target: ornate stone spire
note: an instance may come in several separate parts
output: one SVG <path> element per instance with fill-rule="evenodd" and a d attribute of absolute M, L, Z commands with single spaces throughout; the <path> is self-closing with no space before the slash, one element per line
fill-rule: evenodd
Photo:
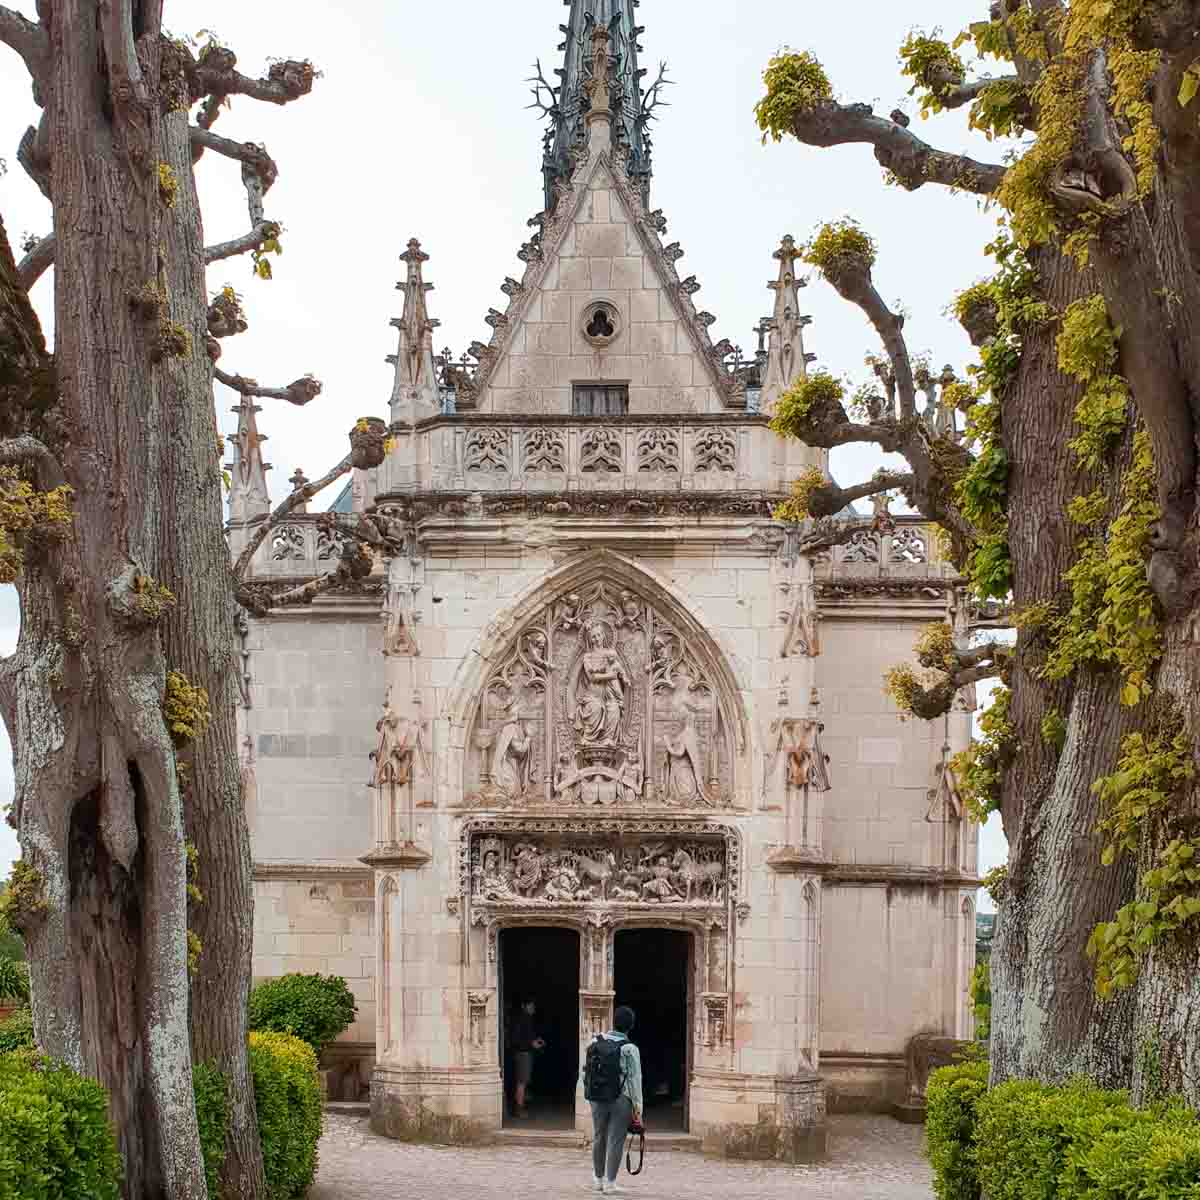
<path fill-rule="evenodd" d="M 395 366 L 395 382 L 391 400 L 391 418 L 393 422 L 411 423 L 437 414 L 440 409 L 438 387 L 433 352 L 433 332 L 441 323 L 429 317 L 426 295 L 435 285 L 424 282 L 422 266 L 430 257 L 421 250 L 420 242 L 416 238 L 409 240 L 406 252 L 399 257 L 407 266 L 406 279 L 396 285 L 404 294 L 403 316 L 390 322 L 399 332 L 398 352 L 387 360 Z"/>
<path fill-rule="evenodd" d="M 774 312 L 769 324 L 769 344 L 763 390 L 762 407 L 764 412 L 773 413 L 777 400 L 787 389 L 804 376 L 806 368 L 803 329 L 810 321 L 799 313 L 798 293 L 806 281 L 796 279 L 795 266 L 799 253 L 792 235 L 786 235 L 773 257 L 780 263 L 778 279 L 767 285 L 775 292 Z"/>
<path fill-rule="evenodd" d="M 239 536 L 236 531 L 266 518 L 270 512 L 270 498 L 265 472 L 272 468 L 263 460 L 262 445 L 268 439 L 258 431 L 256 416 L 262 410 L 251 398 L 243 396 L 239 405 L 231 410 L 238 415 L 238 429 L 232 440 L 233 460 L 225 466 L 230 476 L 229 501 L 229 519 L 234 540 Z"/>
<path fill-rule="evenodd" d="M 661 72 L 654 86 L 644 93 L 642 83 L 645 72 L 638 67 L 640 27 L 636 23 L 634 11 L 641 0 L 563 0 L 571 8 L 566 24 L 559 26 L 565 38 L 559 48 L 564 54 L 564 66 L 555 72 L 559 80 L 552 86 L 538 70 L 535 105 L 551 120 L 545 136 L 544 169 L 546 213 L 552 212 L 557 200 L 557 186 L 570 180 L 575 151 L 587 141 L 587 114 L 598 106 L 612 108 L 612 141 L 627 153 L 626 169 L 648 210 L 651 173 L 651 141 L 648 130 L 666 78 Z M 604 56 L 611 61 L 607 87 L 596 93 L 593 65 L 596 59 L 596 28 L 607 29 L 609 36 Z"/>

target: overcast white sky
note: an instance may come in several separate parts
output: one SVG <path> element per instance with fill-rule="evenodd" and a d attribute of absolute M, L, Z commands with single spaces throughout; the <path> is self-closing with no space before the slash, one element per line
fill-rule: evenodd
<path fill-rule="evenodd" d="M 541 209 L 540 130 L 525 81 L 537 56 L 551 74 L 565 11 L 560 0 L 426 2 L 414 0 L 359 0 L 339 7 L 315 0 L 166 0 L 166 27 L 177 35 L 212 30 L 239 55 L 241 70 L 258 73 L 268 57 L 311 58 L 323 73 L 311 96 L 282 109 L 238 97 L 216 128 L 227 137 L 265 143 L 281 169 L 266 212 L 286 227 L 273 283 L 252 280 L 248 259 L 217 264 L 208 277 L 213 291 L 229 282 L 243 294 L 252 329 L 225 345 L 222 367 L 279 385 L 311 371 L 326 384 L 323 397 L 303 411 L 269 401 L 261 417 L 277 497 L 297 465 L 315 478 L 342 456 L 346 431 L 361 414 L 386 416 L 392 378 L 383 357 L 395 350 L 389 319 L 400 314 L 398 255 L 415 235 L 429 254 L 430 312 L 444 323 L 435 338 L 460 354 L 472 339 L 487 340 L 486 310 L 505 307 L 501 280 L 522 274 L 516 251 L 528 235 L 526 220 Z M 871 102 L 882 115 L 899 105 L 921 123 L 898 67 L 897 48 L 913 25 L 954 31 L 986 10 L 957 0 L 921 0 L 905 6 L 850 0 L 831 6 L 799 5 L 793 0 L 643 0 L 643 67 L 666 58 L 674 84 L 655 130 L 654 200 L 686 252 L 680 274 L 696 274 L 703 287 L 696 304 L 718 315 L 712 335 L 754 349 L 753 327 L 771 308 L 772 253 L 785 232 L 802 238 L 819 222 L 853 213 L 879 240 L 879 290 L 907 312 L 910 348 L 961 368 L 972 358 L 964 333 L 945 314 L 953 294 L 989 273 L 982 251 L 995 220 L 971 198 L 928 187 L 913 195 L 888 187 L 867 147 L 816 150 L 793 143 L 762 145 L 752 116 L 765 64 L 781 45 L 812 49 L 822 59 L 841 99 Z M 49 229 L 49 207 L 15 162 L 16 143 L 36 113 L 20 59 L 0 46 L 0 153 L 11 169 L 0 180 L 0 208 L 13 241 Z M 835 374 L 861 374 L 863 354 L 877 347 L 864 318 L 816 279 L 802 298 L 813 319 L 807 346 Z M 248 224 L 236 165 L 209 153 L 199 167 L 208 242 L 238 235 Z M 995 159 L 1002 151 L 967 131 L 964 114 L 948 114 L 917 130 L 944 148 Z M 867 477 L 880 461 L 860 450 L 836 453 L 833 468 L 843 484 Z M 13 589 L 0 592 L 0 650 L 15 642 L 17 618 Z M 1003 839 L 994 820 L 982 835 L 981 870 L 1005 860 Z M 0 824 L 0 878 L 18 852 L 12 831 Z M 0 802 L 12 800 L 10 753 L 0 745 Z M 33 294 L 49 330 L 50 277 Z M 233 395 L 218 386 L 222 425 L 230 429 Z"/>

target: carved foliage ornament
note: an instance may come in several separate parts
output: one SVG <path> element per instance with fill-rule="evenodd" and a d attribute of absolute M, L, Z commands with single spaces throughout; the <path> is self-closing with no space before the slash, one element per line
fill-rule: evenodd
<path fill-rule="evenodd" d="M 694 469 L 699 472 L 713 471 L 732 472 L 736 470 L 737 451 L 735 435 L 728 430 L 714 427 L 701 430 L 696 439 L 694 449 Z"/>
<path fill-rule="evenodd" d="M 536 805 L 709 808 L 731 804 L 736 749 L 730 699 L 722 694 L 707 659 L 654 600 L 635 589 L 599 580 L 548 598 L 542 610 L 518 631 L 506 653 L 485 681 L 468 744 L 466 791 L 470 805 L 489 808 Z"/>
<path fill-rule="evenodd" d="M 466 439 L 464 464 L 467 472 L 509 472 L 510 437 L 505 429 L 488 428 L 469 431 Z"/>
<path fill-rule="evenodd" d="M 524 472 L 528 473 L 542 471 L 562 473 L 566 471 L 566 448 L 563 433 L 552 429 L 538 428 L 527 431 L 524 436 L 523 451 Z"/>

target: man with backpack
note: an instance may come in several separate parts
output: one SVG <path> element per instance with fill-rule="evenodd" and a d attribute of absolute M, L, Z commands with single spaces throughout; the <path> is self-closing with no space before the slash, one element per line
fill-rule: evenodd
<path fill-rule="evenodd" d="M 593 1190 L 609 1194 L 621 1194 L 625 1191 L 616 1184 L 626 1137 L 632 1122 L 640 1123 L 643 1105 L 641 1059 L 638 1049 L 628 1040 L 635 1023 L 635 1015 L 631 1007 L 617 1007 L 614 1017 L 614 1030 L 596 1037 L 588 1047 L 584 1067 L 585 1098 L 590 1102 L 593 1119 Z"/>

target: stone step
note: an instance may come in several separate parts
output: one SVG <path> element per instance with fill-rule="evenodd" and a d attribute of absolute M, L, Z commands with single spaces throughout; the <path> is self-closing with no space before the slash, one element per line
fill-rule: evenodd
<path fill-rule="evenodd" d="M 327 1101 L 323 1106 L 324 1112 L 340 1115 L 368 1118 L 370 1114 L 370 1104 L 366 1102 L 334 1101 Z"/>
<path fill-rule="evenodd" d="M 523 1147 L 549 1149 L 588 1149 L 591 1144 L 591 1134 L 574 1130 L 545 1130 L 514 1128 L 506 1128 L 495 1134 L 495 1144 L 506 1147 Z M 702 1144 L 700 1137 L 681 1133 L 657 1133 L 651 1132 L 646 1135 L 646 1150 L 648 1155 L 655 1151 L 675 1151 L 700 1153 Z"/>

